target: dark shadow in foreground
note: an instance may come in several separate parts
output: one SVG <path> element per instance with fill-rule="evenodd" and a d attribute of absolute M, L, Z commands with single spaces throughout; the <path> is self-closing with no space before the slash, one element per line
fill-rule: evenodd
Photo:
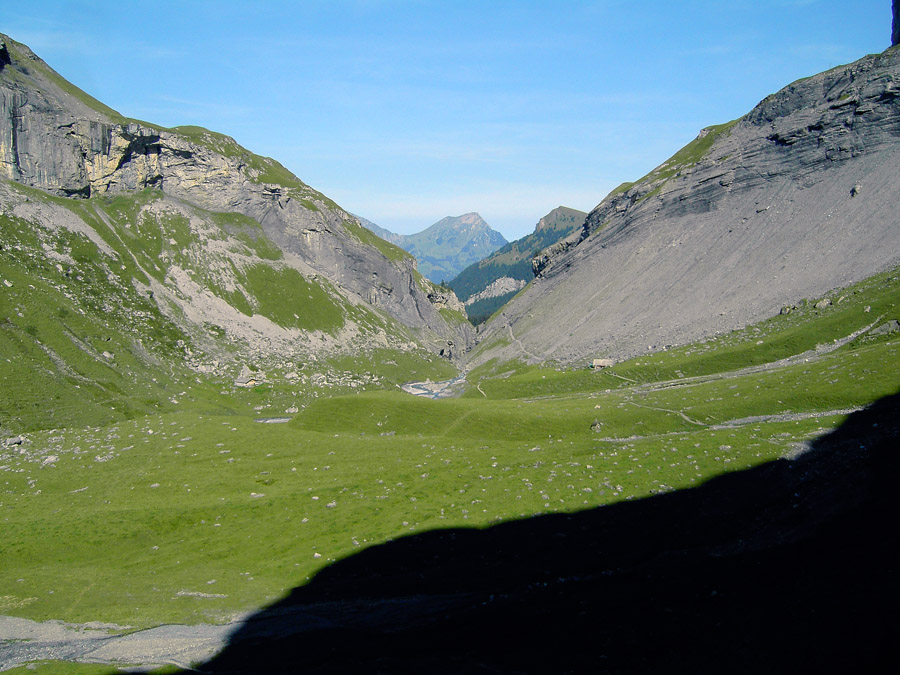
<path fill-rule="evenodd" d="M 842 427 L 817 440 L 804 455 L 713 479 L 701 487 L 571 514 L 541 516 L 479 530 L 438 530 L 386 543 L 331 565 L 279 603 L 259 613 L 235 634 L 223 652 L 197 669 L 203 672 L 397 673 L 734 672 L 761 673 L 880 672 L 886 662 L 896 668 L 900 635 L 897 557 L 898 530 L 896 486 L 900 440 L 900 393 L 851 416 Z"/>

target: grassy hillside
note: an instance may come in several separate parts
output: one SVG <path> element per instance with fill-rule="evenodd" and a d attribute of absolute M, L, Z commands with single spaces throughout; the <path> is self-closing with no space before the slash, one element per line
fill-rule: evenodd
<path fill-rule="evenodd" d="M 850 411 L 896 391 L 900 375 L 900 332 L 890 332 L 900 313 L 900 269 L 830 294 L 830 306 L 808 304 L 755 326 L 707 342 L 643 357 L 601 371 L 544 369 L 513 363 L 489 364 L 469 374 L 469 388 L 464 398 L 434 401 L 383 388 L 389 379 L 441 377 L 433 364 L 412 360 L 383 366 L 380 385 L 327 390 L 283 384 L 243 391 L 200 384 L 158 409 L 78 424 L 75 420 L 25 434 L 23 443 L 0 448 L 0 514 L 4 527 L 1 612 L 19 616 L 146 626 L 167 621 L 217 621 L 277 598 L 331 562 L 379 542 L 437 527 L 478 526 L 544 512 L 572 511 L 697 485 L 714 476 L 803 451 L 803 443 L 837 426 Z M 384 353 L 362 363 L 349 356 L 331 364 L 332 373 L 364 372 L 399 357 Z M 281 414 L 290 399 L 301 403 L 289 424 L 260 424 L 256 416 Z"/>
<path fill-rule="evenodd" d="M 74 201 L 17 185 L 7 184 L 10 200 L 0 215 L 0 378 L 0 434 L 74 425 L 93 425 L 180 409 L 186 400 L 201 399 L 218 409 L 228 409 L 236 403 L 219 393 L 223 385 L 230 388 L 243 366 L 269 371 L 269 380 L 314 366 L 332 381 L 354 379 L 334 372 L 326 360 L 349 351 L 366 353 L 372 350 L 371 335 L 393 336 L 395 342 L 407 339 L 392 321 L 362 305 L 350 305 L 324 278 L 305 275 L 283 259 L 281 250 L 266 238 L 259 223 L 239 214 L 210 212 L 167 199 L 158 191 Z M 424 354 L 412 361 L 432 362 Z M 324 353 L 311 339 L 325 344 Z"/>

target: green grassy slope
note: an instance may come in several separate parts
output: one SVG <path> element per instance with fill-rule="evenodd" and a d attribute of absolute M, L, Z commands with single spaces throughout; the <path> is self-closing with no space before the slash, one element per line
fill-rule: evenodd
<path fill-rule="evenodd" d="M 7 184 L 13 198 L 0 215 L 0 434 L 74 425 L 95 425 L 179 408 L 186 398 L 208 400 L 213 407 L 228 409 L 234 402 L 218 394 L 223 385 L 230 387 L 242 363 L 262 368 L 281 364 L 273 375 L 300 369 L 321 360 L 311 352 L 256 354 L 235 325 L 266 323 L 268 333 L 292 336 L 291 329 L 333 340 L 349 325 L 360 335 L 402 335 L 389 318 L 346 301 L 325 279 L 305 276 L 284 262 L 280 248 L 267 239 L 257 221 L 232 213 L 214 213 L 180 203 L 173 204 L 157 191 L 84 200 L 58 198 L 15 184 Z M 331 382 L 341 379 L 324 362 L 319 369 Z M 221 365 L 198 379 L 198 367 L 216 362 Z M 33 206 L 32 215 L 18 215 L 14 203 Z M 335 345 L 327 351 L 336 357 L 342 351 Z M 424 354 L 412 360 L 433 363 Z"/>
<path fill-rule="evenodd" d="M 865 331 L 845 342 L 847 337 L 869 326 L 875 330 L 900 316 L 900 270 L 833 293 L 831 306 L 816 309 L 812 304 L 709 342 L 640 358 L 602 371 L 564 371 L 495 363 L 470 373 L 466 397 L 437 401 L 415 398 L 394 390 L 304 395 L 300 411 L 289 424 L 259 424 L 252 406 L 228 396 L 253 396 L 261 405 L 276 395 L 275 388 L 209 396 L 206 402 L 122 420 L 31 432 L 23 444 L 0 449 L 0 518 L 4 531 L 0 612 L 39 619 L 102 620 L 142 627 L 160 622 L 224 620 L 234 612 L 262 605 L 311 577 L 322 566 L 378 542 L 435 527 L 474 526 L 551 511 L 571 511 L 696 485 L 711 477 L 797 452 L 803 442 L 840 424 L 848 411 L 895 392 L 900 378 L 900 333 Z M 439 377 L 426 363 L 395 362 L 392 376 Z M 333 368 L 374 369 L 387 353 L 360 364 L 348 355 Z"/>

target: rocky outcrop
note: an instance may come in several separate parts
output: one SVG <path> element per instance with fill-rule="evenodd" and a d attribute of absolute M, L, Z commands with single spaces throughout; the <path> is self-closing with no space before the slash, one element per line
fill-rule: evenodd
<path fill-rule="evenodd" d="M 616 190 L 591 212 L 579 233 L 542 254 L 533 264 L 538 277 L 483 332 L 482 342 L 497 338 L 497 350 L 479 349 L 484 358 L 499 356 L 577 363 L 600 353 L 623 357 L 733 329 L 777 313 L 780 307 L 861 279 L 900 262 L 900 223 L 893 208 L 900 186 L 900 52 L 892 49 L 792 84 L 768 97 L 740 121 L 704 130 L 696 140 L 642 180 Z M 517 339 L 508 344 L 510 330 Z"/>
<path fill-rule="evenodd" d="M 522 289 L 526 285 L 526 281 L 504 276 L 497 279 L 492 282 L 483 290 L 469 297 L 466 302 L 466 306 L 470 305 L 480 300 L 505 295 Z"/>
<path fill-rule="evenodd" d="M 445 308 L 450 310 L 459 312 L 465 316 L 465 305 L 459 301 L 455 294 L 452 290 L 436 288 L 434 291 L 428 293 L 427 297 L 432 304 L 439 308 Z"/>
<path fill-rule="evenodd" d="M 339 290 L 366 301 L 417 332 L 424 343 L 439 345 L 451 337 L 464 344 L 467 340 L 443 319 L 416 282 L 415 263 L 410 257 L 385 255 L 364 236 L 355 218 L 306 185 L 274 160 L 253 155 L 227 136 L 197 128 L 161 129 L 125 118 L 69 84 L 26 47 L 2 35 L 0 83 L 0 177 L 63 196 L 85 198 L 106 193 L 129 192 L 152 188 L 212 211 L 241 213 L 259 222 L 269 238 L 336 285 Z"/>

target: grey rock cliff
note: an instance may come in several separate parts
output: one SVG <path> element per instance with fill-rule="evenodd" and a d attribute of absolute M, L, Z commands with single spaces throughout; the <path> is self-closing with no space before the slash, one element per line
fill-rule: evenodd
<path fill-rule="evenodd" d="M 486 342 L 497 336 L 498 349 L 484 351 L 484 357 L 501 356 L 576 362 L 594 356 L 627 356 L 729 330 L 777 313 L 781 305 L 816 296 L 900 263 L 900 219 L 895 208 L 900 179 L 900 52 L 893 49 L 794 83 L 766 99 L 740 121 L 705 131 L 696 141 L 642 180 L 614 192 L 594 209 L 579 232 L 533 261 L 538 278 L 497 317 L 483 334 Z"/>
<path fill-rule="evenodd" d="M 272 160 L 251 154 L 227 136 L 197 128 L 160 129 L 125 118 L 68 84 L 25 46 L 0 35 L 0 177 L 63 196 L 87 198 L 97 194 L 136 191 L 150 187 L 213 211 L 242 213 L 260 222 L 267 236 L 285 250 L 294 254 L 341 289 L 390 314 L 437 350 L 448 338 L 465 345 L 471 338 L 464 327 L 451 327 L 439 314 L 416 279 L 415 261 L 408 257 L 389 258 L 366 240 L 356 219 Z"/>

